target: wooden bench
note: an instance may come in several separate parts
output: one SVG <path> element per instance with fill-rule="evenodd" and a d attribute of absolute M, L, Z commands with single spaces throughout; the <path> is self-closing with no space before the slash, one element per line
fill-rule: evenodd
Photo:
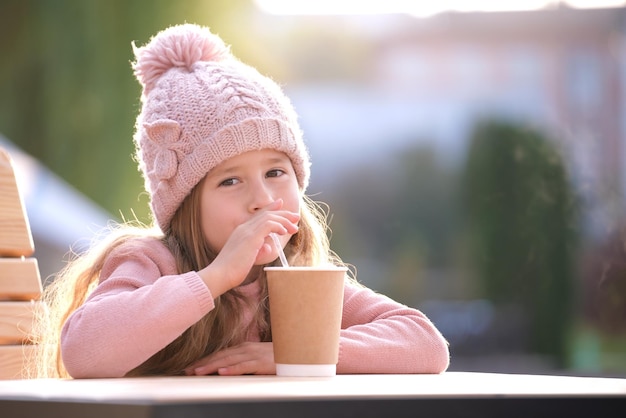
<path fill-rule="evenodd" d="M 13 163 L 9 155 L 4 149 L 0 148 L 0 379 L 18 379 L 27 377 L 28 360 L 35 347 L 31 343 L 31 334 L 35 311 L 40 308 L 42 288 L 39 270 L 36 258 L 32 257 L 34 253 L 34 246 L 28 219 L 16 179 Z"/>

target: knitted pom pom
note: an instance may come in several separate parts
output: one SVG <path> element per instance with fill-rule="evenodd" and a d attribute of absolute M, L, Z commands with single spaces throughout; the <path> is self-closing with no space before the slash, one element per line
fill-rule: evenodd
<path fill-rule="evenodd" d="M 199 61 L 221 61 L 230 55 L 229 49 L 219 37 L 211 33 L 208 28 L 190 24 L 184 24 L 165 29 L 152 38 L 148 45 L 138 48 L 133 44 L 136 61 L 133 65 L 134 73 L 138 80 L 143 86 L 145 95 L 149 92 L 162 74 L 174 67 L 183 67 L 191 70 L 192 65 Z"/>

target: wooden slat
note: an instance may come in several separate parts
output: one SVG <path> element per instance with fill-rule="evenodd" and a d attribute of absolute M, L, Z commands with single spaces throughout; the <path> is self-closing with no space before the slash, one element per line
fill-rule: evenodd
<path fill-rule="evenodd" d="M 4 149 L 0 148 L 0 256 L 31 256 L 34 252 L 34 246 L 27 216 L 17 185 L 12 161 L 9 155 Z"/>
<path fill-rule="evenodd" d="M 30 340 L 36 309 L 42 307 L 41 302 L 27 301 L 41 297 L 42 288 L 37 259 L 29 258 L 34 252 L 34 245 L 27 215 L 23 201 L 19 191 L 11 158 L 5 150 L 0 147 L 0 257 L 8 256 L 18 258 L 0 258 L 0 300 L 11 300 L 9 301 L 0 301 L 0 345 L 0 372 L 0 379 L 18 379 L 26 377 L 25 370 L 36 347 L 25 344 Z"/>
<path fill-rule="evenodd" d="M 25 300 L 38 299 L 41 295 L 42 287 L 37 260 L 34 258 L 0 258 L 0 300 Z"/>
<path fill-rule="evenodd" d="M 26 370 L 30 366 L 29 362 L 37 347 L 29 345 L 7 345 L 3 346 L 0 346 L 0 379 L 20 379 L 28 377 Z"/>
<path fill-rule="evenodd" d="M 35 310 L 41 308 L 41 302 L 28 302 L 14 301 L 6 302 L 0 302 L 0 344 L 4 345 L 11 344 L 20 344 L 28 341 L 32 330 Z"/>

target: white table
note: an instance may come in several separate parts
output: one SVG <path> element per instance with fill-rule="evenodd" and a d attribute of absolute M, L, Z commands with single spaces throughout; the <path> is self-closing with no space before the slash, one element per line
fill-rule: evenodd
<path fill-rule="evenodd" d="M 341 375 L 329 378 L 290 378 L 273 376 L 203 377 L 172 377 L 72 380 L 26 380 L 0 381 L 0 414 L 1 418 L 39 417 L 94 417 L 120 418 L 131 417 L 294 417 L 298 418 L 343 416 L 370 417 L 455 417 L 581 417 L 626 417 L 626 379 L 457 372 L 448 372 L 440 375 Z"/>

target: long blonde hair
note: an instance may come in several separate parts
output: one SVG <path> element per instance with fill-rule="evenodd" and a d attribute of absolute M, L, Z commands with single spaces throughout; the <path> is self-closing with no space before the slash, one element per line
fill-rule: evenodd
<path fill-rule="evenodd" d="M 179 273 L 199 270 L 212 262 L 215 257 L 203 237 L 200 222 L 200 182 L 183 202 L 172 219 L 170 228 L 164 235 L 157 230 L 135 222 L 128 222 L 111 227 L 105 238 L 97 242 L 90 250 L 79 256 L 75 256 L 45 289 L 42 298 L 45 308 L 38 317 L 34 329 L 33 341 L 38 347 L 29 370 L 32 377 L 70 377 L 65 368 L 61 357 L 60 340 L 62 327 L 70 315 L 83 304 L 89 295 L 98 284 L 104 262 L 115 248 L 134 238 L 150 236 L 161 240 L 174 255 Z M 179 337 L 145 362 L 129 372 L 128 376 L 180 374 L 184 368 L 196 360 L 219 350 L 245 341 L 246 331 L 241 325 L 238 306 L 250 302 L 243 298 L 235 288 L 215 299 L 215 308 L 188 329 Z M 284 250 L 291 265 L 313 265 L 327 263 L 342 265 L 341 261 L 330 248 L 327 213 L 321 205 L 303 194 L 299 230 L 291 239 Z M 262 341 L 271 341 L 271 334 L 265 275 L 259 268 L 259 282 L 261 286 L 261 300 L 255 310 L 254 321 L 259 330 Z"/>

